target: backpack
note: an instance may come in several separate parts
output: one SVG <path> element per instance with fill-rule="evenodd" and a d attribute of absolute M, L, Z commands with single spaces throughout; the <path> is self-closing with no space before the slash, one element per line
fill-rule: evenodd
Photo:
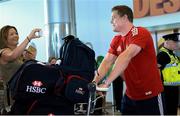
<path fill-rule="evenodd" d="M 10 96 L 14 101 L 11 110 L 10 114 L 27 114 L 27 113 L 30 109 L 34 108 L 35 105 L 44 99 L 47 101 L 51 101 L 50 98 L 54 98 L 61 95 L 59 94 L 64 92 L 63 91 L 63 87 L 65 83 L 64 80 L 62 71 L 54 65 L 46 65 L 39 62 L 35 60 L 30 60 L 28 61 L 27 61 L 20 67 L 7 84 L 8 91 L 7 89 L 8 96 L 7 94 L 8 103 L 10 106 Z M 61 106 L 61 105 L 62 104 L 58 105 Z"/>
<path fill-rule="evenodd" d="M 71 35 L 68 36 L 64 38 L 64 42 L 65 41 L 61 48 L 60 49 L 60 57 L 61 63 L 59 67 L 62 69 L 66 76 L 65 77 L 66 84 L 65 91 L 65 97 L 66 97 L 71 101 L 75 103 L 83 102 L 87 102 L 88 100 L 89 94 L 87 86 L 93 79 L 94 77 L 94 73 L 96 68 L 95 53 L 94 51 L 78 39 Z"/>
<path fill-rule="evenodd" d="M 85 77 L 88 81 L 92 81 L 93 78 L 91 77 L 94 77 L 94 72 L 97 67 L 96 64 L 95 56 L 95 52 L 81 41 L 77 38 L 71 35 L 64 37 L 64 43 L 60 49 L 60 58 L 59 58 L 61 61 L 60 67 L 63 67 L 63 70 L 66 71 L 71 71 L 71 73 L 75 74 L 79 74 L 85 76 L 84 79 Z"/>
<path fill-rule="evenodd" d="M 28 60 L 23 64 L 13 76 L 10 80 L 7 85 L 10 90 L 12 98 L 16 100 L 17 99 L 29 99 L 29 96 L 32 100 L 32 97 L 39 98 L 39 97 L 53 95 L 56 90 L 55 90 L 56 88 L 64 83 L 62 71 L 52 65 L 46 65 L 39 62 L 35 60 Z"/>

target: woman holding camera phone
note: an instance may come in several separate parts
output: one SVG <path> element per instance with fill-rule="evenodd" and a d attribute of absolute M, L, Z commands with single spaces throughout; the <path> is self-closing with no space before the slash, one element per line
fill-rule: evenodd
<path fill-rule="evenodd" d="M 17 31 L 16 27 L 8 25 L 2 27 L 0 31 L 0 70 L 1 74 L 0 76 L 3 77 L 4 85 L 4 91 L 6 88 L 6 84 L 12 76 L 18 69 L 22 64 L 24 62 L 20 60 L 23 58 L 21 58 L 22 54 L 30 41 L 33 39 L 38 38 L 40 38 L 40 36 L 36 35 L 36 33 L 41 31 L 41 29 L 37 28 L 33 29 L 30 33 L 24 40 L 23 42 L 18 45 L 19 36 Z M 7 105 L 7 103 L 4 104 Z M 5 101 L 6 103 L 6 100 Z"/>

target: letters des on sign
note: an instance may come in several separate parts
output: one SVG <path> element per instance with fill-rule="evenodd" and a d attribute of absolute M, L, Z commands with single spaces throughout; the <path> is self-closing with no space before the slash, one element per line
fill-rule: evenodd
<path fill-rule="evenodd" d="M 148 16 L 154 16 L 166 14 L 172 13 L 180 11 L 180 0 L 133 0 L 134 16 L 134 18 L 140 18 Z"/>

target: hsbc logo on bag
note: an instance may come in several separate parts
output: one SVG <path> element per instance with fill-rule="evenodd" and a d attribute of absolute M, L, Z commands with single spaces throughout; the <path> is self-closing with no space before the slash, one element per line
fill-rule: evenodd
<path fill-rule="evenodd" d="M 41 81 L 36 81 L 36 80 L 32 82 L 32 85 L 39 87 L 43 85 Z"/>
<path fill-rule="evenodd" d="M 75 90 L 75 93 L 83 95 L 85 94 L 85 90 L 84 92 L 83 88 L 79 88 Z"/>
<path fill-rule="evenodd" d="M 26 88 L 26 92 L 36 93 L 40 93 L 44 94 L 46 92 L 46 88 L 42 88 L 34 86 L 27 86 Z"/>
<path fill-rule="evenodd" d="M 31 86 L 27 85 L 26 88 L 26 92 L 37 93 L 42 93 L 42 94 L 46 93 L 46 88 L 42 88 L 40 87 L 44 84 L 40 81 L 36 81 L 36 80 L 32 82 L 32 85 L 34 86 Z"/>

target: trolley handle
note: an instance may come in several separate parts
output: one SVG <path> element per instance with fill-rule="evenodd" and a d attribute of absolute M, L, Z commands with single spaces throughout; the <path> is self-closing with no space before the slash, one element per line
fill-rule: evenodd
<path fill-rule="evenodd" d="M 88 88 L 89 92 L 93 92 L 98 91 L 103 92 L 107 92 L 109 88 L 106 88 L 98 87 L 95 82 L 92 82 L 88 84 Z"/>
<path fill-rule="evenodd" d="M 88 88 L 89 92 L 93 92 L 92 93 L 96 91 L 96 83 L 94 82 L 92 82 L 88 84 Z"/>
<path fill-rule="evenodd" d="M 109 88 L 103 88 L 96 86 L 96 91 L 105 92 L 107 92 Z"/>

